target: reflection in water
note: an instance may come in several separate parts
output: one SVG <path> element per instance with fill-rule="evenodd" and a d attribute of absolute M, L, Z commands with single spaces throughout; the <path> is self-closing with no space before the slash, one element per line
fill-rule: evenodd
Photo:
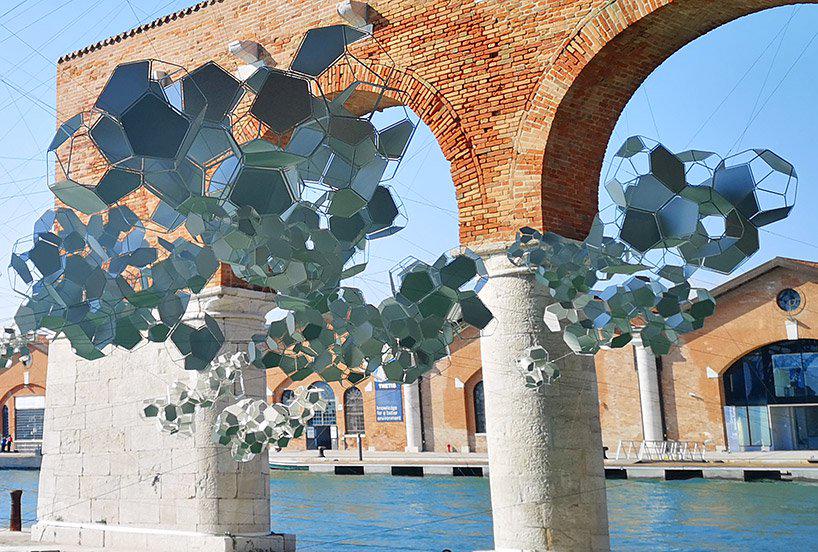
<path fill-rule="evenodd" d="M 630 482 L 612 481 L 607 485 L 613 550 L 726 551 L 751 550 L 756 551 L 809 550 L 805 543 L 818 547 L 818 486 L 810 484 L 774 482 L 737 482 L 692 480 L 671 482 L 653 481 Z"/>
<path fill-rule="evenodd" d="M 343 476 L 277 471 L 271 477 L 273 531 L 297 534 L 300 552 L 332 552 L 412 550 L 435 552 L 448 548 L 455 552 L 492 549 L 488 483 L 486 479 L 441 477 L 407 478 L 384 476 Z M 607 484 L 613 551 L 752 551 L 807 550 L 805 543 L 818 543 L 818 486 L 798 483 L 765 482 L 749 483 L 693 480 L 689 481 L 612 481 Z M 32 520 L 36 509 L 37 471 L 0 470 L 0 526 L 6 526 L 9 513 L 9 489 L 23 488 L 23 518 Z"/>

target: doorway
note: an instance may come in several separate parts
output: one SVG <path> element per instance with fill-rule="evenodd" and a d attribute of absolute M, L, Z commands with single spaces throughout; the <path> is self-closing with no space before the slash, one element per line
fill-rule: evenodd
<path fill-rule="evenodd" d="M 337 435 L 336 402 L 334 394 L 330 386 L 326 382 L 318 381 L 309 386 L 312 389 L 318 389 L 321 393 L 321 398 L 327 402 L 326 410 L 322 412 L 317 412 L 313 418 L 308 421 L 306 436 L 306 445 L 308 450 L 316 450 L 320 447 L 327 449 L 333 449 L 337 448 Z"/>

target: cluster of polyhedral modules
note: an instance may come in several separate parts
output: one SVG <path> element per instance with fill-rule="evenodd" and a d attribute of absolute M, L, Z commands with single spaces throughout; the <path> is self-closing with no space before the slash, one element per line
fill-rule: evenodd
<path fill-rule="evenodd" d="M 213 440 L 230 448 L 232 457 L 238 462 L 246 462 L 265 451 L 268 446 L 283 448 L 287 446 L 291 440 L 301 436 L 308 422 L 317 413 L 326 411 L 327 402 L 321 398 L 321 391 L 317 389 L 307 389 L 300 387 L 295 393 L 292 400 L 287 405 L 280 403 L 271 405 L 262 400 L 244 399 L 225 408 L 218 416 L 213 434 Z"/>
<path fill-rule="evenodd" d="M 672 344 L 677 342 L 680 334 L 700 328 L 704 320 L 714 309 L 713 299 L 706 290 L 694 289 L 675 271 L 663 271 L 662 278 L 674 282 L 669 288 L 658 278 L 650 277 L 646 266 L 625 262 L 623 248 L 610 238 L 600 238 L 595 231 L 586 242 L 577 242 L 549 232 L 544 234 L 531 228 L 523 228 L 518 232 L 516 240 L 507 253 L 510 260 L 519 266 L 526 266 L 554 301 L 545 308 L 544 321 L 551 331 L 562 331 L 565 342 L 574 353 L 593 354 L 603 347 L 621 347 L 629 343 L 636 332 L 642 333 L 643 343 L 657 354 L 666 354 Z M 603 286 L 603 282 L 618 276 L 626 278 L 620 283 Z"/>
<path fill-rule="evenodd" d="M 11 266 L 16 274 L 14 289 L 28 298 L 16 312 L 15 321 L 21 332 L 32 332 L 41 329 L 63 334 L 69 339 L 76 354 L 89 360 L 104 356 L 103 349 L 110 344 L 131 350 L 146 339 L 160 343 L 170 338 L 184 357 L 185 368 L 204 369 L 220 349 L 224 338 L 214 321 L 207 316 L 203 327 L 195 327 L 182 321 L 190 296 L 188 291 L 199 292 L 219 265 L 211 251 L 180 238 L 172 242 L 160 239 L 161 251 L 148 243 L 144 226 L 127 206 L 117 206 L 106 213 L 93 215 L 84 222 L 70 209 L 58 208 L 48 212 L 36 222 L 31 242 L 18 242 L 12 254 Z"/>
<path fill-rule="evenodd" d="M 14 363 L 16 358 L 25 366 L 29 365 L 31 361 L 31 352 L 29 346 L 35 342 L 36 335 L 32 332 L 20 334 L 13 328 L 5 328 L 2 334 L 0 334 L 0 371 L 10 368 Z"/>
<path fill-rule="evenodd" d="M 614 177 L 604 185 L 616 208 L 609 221 L 598 216 L 586 241 L 576 242 L 550 232 L 543 233 L 523 227 L 507 253 L 511 262 L 528 267 L 555 302 L 545 308 L 544 320 L 551 331 L 562 331 L 565 342 L 576 353 L 593 354 L 603 347 L 624 347 L 637 332 L 644 346 L 658 355 L 666 354 L 683 334 L 700 328 L 715 309 L 715 302 L 709 291 L 692 288 L 688 280 L 698 268 L 724 273 L 732 272 L 758 250 L 758 228 L 786 218 L 795 203 L 797 180 L 793 166 L 769 150 L 752 150 L 721 160 L 715 153 L 691 150 L 676 155 L 660 144 L 641 137 L 630 137 L 616 154 Z M 531 365 L 529 357 L 520 358 L 521 367 Z M 529 368 L 525 368 L 526 379 L 531 379 Z"/>
<path fill-rule="evenodd" d="M 342 286 L 342 281 L 365 270 L 368 243 L 401 230 L 407 222 L 401 203 L 388 183 L 405 155 L 416 125 L 405 108 L 405 93 L 393 85 L 394 65 L 370 35 L 342 24 L 308 31 L 288 70 L 262 66 L 243 80 L 211 61 L 191 71 L 154 59 L 117 66 L 91 108 L 61 124 L 49 148 L 57 174 L 50 187 L 62 206 L 39 221 L 30 249 L 16 251 L 11 261 L 29 297 L 15 318 L 22 331 L 45 328 L 67 336 L 78 355 L 94 360 L 110 345 L 132 349 L 144 340 L 173 343 L 187 369 L 199 371 L 208 382 L 220 381 L 211 365 L 225 340 L 217 323 L 206 315 L 195 324 L 185 317 L 191 295 L 200 291 L 224 262 L 243 281 L 278 292 L 278 305 L 290 312 L 249 345 L 253 365 L 264 368 L 279 367 L 296 380 L 315 372 L 328 381 L 348 380 L 354 384 L 379 367 L 397 381 L 412 381 L 446 354 L 453 338 L 465 323 L 484 328 L 492 316 L 476 296 L 476 284 L 486 279 L 481 263 L 470 254 L 442 258 L 433 267 L 418 262 L 405 270 L 396 297 L 378 306 L 366 304 L 360 291 Z M 189 433 L 194 409 L 213 404 L 199 387 L 177 382 L 166 399 L 148 404 L 146 414 L 158 418 L 167 431 Z M 254 427 L 273 414 L 245 401 L 233 415 Z M 275 418 L 274 442 L 286 441 L 281 419 Z M 376 54 L 378 66 L 364 65 L 367 52 Z M 141 221 L 126 205 L 143 214 Z"/>
<path fill-rule="evenodd" d="M 353 287 L 314 292 L 302 298 L 279 296 L 276 304 L 288 311 L 283 317 L 271 323 L 266 334 L 254 336 L 250 351 L 252 362 L 260 368 L 280 368 L 294 381 L 302 380 L 312 374 L 318 374 L 326 381 L 347 380 L 354 385 L 381 367 L 385 377 L 391 381 L 412 382 L 433 368 L 434 363 L 448 355 L 449 348 L 463 323 L 483 330 L 493 318 L 476 294 L 487 279 L 482 260 L 470 251 L 455 256 L 443 255 L 432 266 L 414 259 L 392 272 L 394 296 L 386 299 L 378 306 L 367 304 L 361 292 Z"/>
<path fill-rule="evenodd" d="M 469 327 L 485 330 L 494 317 L 477 294 L 489 279 L 482 258 L 467 249 L 457 255 L 443 254 L 431 265 L 415 259 L 408 259 L 390 272 L 394 296 L 383 301 L 379 307 L 384 326 L 390 339 L 390 349 L 382 365 L 385 377 L 392 381 L 414 382 L 419 376 L 432 369 L 434 363 L 448 355 L 448 348 L 462 328 Z"/>
<path fill-rule="evenodd" d="M 189 72 L 179 66 L 150 59 L 117 66 L 90 111 L 78 114 L 60 126 L 48 150 L 55 160 L 57 179 L 49 186 L 62 204 L 91 218 L 87 228 L 73 212 L 64 225 L 48 213 L 35 234 L 32 248 L 11 259 L 32 297 L 17 315 L 27 329 L 43 327 L 64 332 L 80 355 L 96 359 L 107 344 L 134 348 L 143 332 L 154 341 L 169 339 L 181 350 L 188 368 L 204 369 L 221 346 L 219 332 L 178 324 L 188 299 L 184 291 L 197 293 L 223 261 L 249 283 L 296 295 L 339 287 L 341 280 L 366 268 L 359 258 L 368 241 L 399 230 L 405 218 L 399 201 L 385 182 L 404 154 L 416 126 L 406 113 L 378 129 L 372 121 L 376 113 L 400 100 L 402 92 L 389 87 L 388 78 L 362 65 L 349 51 L 351 45 L 369 35 L 342 25 L 308 31 L 289 71 L 262 67 L 244 81 L 211 62 Z M 342 59 L 346 75 L 350 67 L 361 66 L 348 87 L 331 97 L 324 94 L 320 80 Z M 158 240 L 158 248 L 144 240 L 145 230 L 157 234 L 183 227 L 200 245 L 184 240 Z M 150 219 L 139 221 L 124 204 L 147 205 Z"/>
<path fill-rule="evenodd" d="M 540 388 L 550 384 L 557 380 L 560 376 L 560 371 L 556 363 L 550 360 L 548 352 L 544 348 L 537 346 L 533 346 L 526 349 L 521 357 L 517 359 L 517 364 L 519 369 L 524 375 L 527 387 L 535 388 Z"/>
<path fill-rule="evenodd" d="M 162 430 L 172 434 L 192 435 L 195 428 L 195 413 L 198 408 L 210 408 L 222 397 L 243 398 L 243 370 L 249 366 L 246 357 L 242 352 L 229 357 L 222 355 L 210 363 L 206 369 L 191 372 L 190 383 L 178 381 L 170 385 L 165 397 L 145 401 L 141 414 L 146 418 L 155 418 Z"/>
<path fill-rule="evenodd" d="M 731 273 L 759 249 L 759 228 L 786 218 L 794 205 L 797 189 L 797 176 L 792 165 L 769 150 L 750 150 L 722 159 L 714 153 L 694 150 L 674 154 L 660 144 L 641 137 L 630 137 L 615 155 L 613 177 L 604 186 L 616 206 L 616 214 L 606 231 L 627 246 L 634 257 L 659 269 L 666 264 L 699 267 L 725 274 Z"/>

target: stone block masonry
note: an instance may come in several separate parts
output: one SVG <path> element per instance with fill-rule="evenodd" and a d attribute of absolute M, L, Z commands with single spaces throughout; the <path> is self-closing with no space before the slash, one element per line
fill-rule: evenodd
<path fill-rule="evenodd" d="M 131 351 L 116 349 L 103 359 L 89 362 L 73 355 L 66 339 L 57 339 L 51 345 L 43 455 L 38 502 L 37 522 L 31 533 L 35 541 L 92 546 L 115 550 L 187 550 L 225 552 L 251 550 L 294 551 L 294 538 L 270 534 L 269 466 L 264 454 L 247 463 L 237 463 L 230 457 L 229 450 L 212 442 L 211 433 L 218 407 L 196 413 L 196 433 L 191 437 L 162 434 L 154 421 L 140 417 L 141 400 L 165 395 L 167 385 L 187 374 L 174 362 L 172 345 L 148 343 Z M 252 334 L 263 328 L 264 313 L 270 308 L 272 295 L 248 290 L 213 287 L 193 299 L 186 318 L 193 321 L 207 312 L 220 323 L 229 353 L 244 348 Z M 245 390 L 248 398 L 265 398 L 266 373 L 254 370 L 245 373 Z"/>

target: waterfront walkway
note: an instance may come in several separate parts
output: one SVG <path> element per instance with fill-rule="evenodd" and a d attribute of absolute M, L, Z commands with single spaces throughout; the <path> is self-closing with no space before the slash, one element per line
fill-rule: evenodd
<path fill-rule="evenodd" d="M 322 458 L 316 450 L 300 451 L 283 450 L 279 452 L 270 451 L 270 464 L 273 469 L 303 469 L 315 472 L 334 473 L 341 475 L 371 474 L 416 475 L 483 476 L 488 475 L 488 462 L 486 453 L 435 453 L 431 452 L 417 453 L 378 451 L 363 451 L 362 460 L 359 460 L 357 450 L 326 450 Z"/>
<path fill-rule="evenodd" d="M 41 464 L 42 456 L 36 453 L 14 452 L 12 453 L 0 453 L 0 469 L 39 469 Z"/>
<path fill-rule="evenodd" d="M 703 462 L 648 461 L 634 459 L 605 459 L 606 472 L 609 478 L 639 478 L 684 479 L 697 477 L 740 480 L 767 479 L 789 480 L 793 479 L 818 480 L 818 454 L 814 451 L 771 451 L 738 453 L 712 452 L 704 453 Z M 357 450 L 326 450 L 322 458 L 316 450 L 302 451 L 285 450 L 270 453 L 270 461 L 272 469 L 299 469 L 322 473 L 334 473 L 339 475 L 384 474 L 411 476 L 438 475 L 471 476 L 489 476 L 487 455 L 483 453 L 418 453 L 371 451 L 364 451 L 362 460 L 358 459 Z"/>
<path fill-rule="evenodd" d="M 31 542 L 31 535 L 29 530 L 25 529 L 20 532 L 10 532 L 4 529 L 0 529 L 0 552 L 105 552 L 101 549 L 95 548 L 90 548 L 86 546 L 72 546 L 62 544 L 58 545 L 51 543 L 35 543 Z"/>

